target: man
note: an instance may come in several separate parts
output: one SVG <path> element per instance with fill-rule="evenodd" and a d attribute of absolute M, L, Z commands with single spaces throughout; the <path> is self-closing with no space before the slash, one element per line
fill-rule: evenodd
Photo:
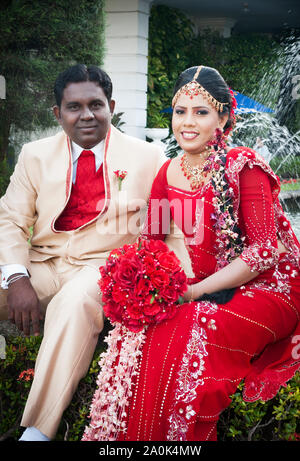
<path fill-rule="evenodd" d="M 161 152 L 157 146 L 122 134 L 110 124 L 115 102 L 111 99 L 112 84 L 106 73 L 94 66 L 74 65 L 58 76 L 55 85 L 56 106 L 53 113 L 64 130 L 55 136 L 26 144 L 23 148 L 6 194 L 0 201 L 0 263 L 2 274 L 0 297 L 0 319 L 10 318 L 27 336 L 32 323 L 33 333 L 38 336 L 40 319 L 46 311 L 43 338 L 36 363 L 35 374 L 21 424 L 26 428 L 20 440 L 48 440 L 54 438 L 63 412 L 70 402 L 80 379 L 87 373 L 103 323 L 98 284 L 100 267 L 111 250 L 136 240 L 140 229 L 138 224 L 142 209 L 148 200 L 153 180 L 161 164 Z M 127 173 L 122 181 L 115 172 L 119 170 Z M 174 238 L 175 252 L 180 239 Z M 30 227 L 33 231 L 29 247 Z"/>

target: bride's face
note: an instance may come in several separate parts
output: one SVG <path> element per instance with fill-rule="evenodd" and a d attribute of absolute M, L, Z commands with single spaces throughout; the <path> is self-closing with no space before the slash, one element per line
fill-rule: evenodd
<path fill-rule="evenodd" d="M 189 95 L 181 94 L 177 100 L 176 104 L 173 110 L 172 125 L 173 133 L 179 145 L 186 153 L 197 154 L 204 150 L 207 142 L 213 139 L 217 128 L 223 128 L 226 123 L 227 117 L 220 117 L 216 109 L 213 108 L 201 94 L 195 96 L 191 99 Z"/>

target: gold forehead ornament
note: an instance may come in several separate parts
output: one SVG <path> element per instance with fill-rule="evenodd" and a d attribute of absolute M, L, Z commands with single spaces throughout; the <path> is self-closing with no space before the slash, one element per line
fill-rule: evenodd
<path fill-rule="evenodd" d="M 213 107 L 219 112 L 223 112 L 224 105 L 228 105 L 228 103 L 223 103 L 216 100 L 201 84 L 197 82 L 197 79 L 201 70 L 203 66 L 198 66 L 197 70 L 192 80 L 180 88 L 176 93 L 173 98 L 172 103 L 172 107 L 173 109 L 180 95 L 183 94 L 190 96 L 191 100 L 195 96 L 202 94 L 212 107 Z"/>

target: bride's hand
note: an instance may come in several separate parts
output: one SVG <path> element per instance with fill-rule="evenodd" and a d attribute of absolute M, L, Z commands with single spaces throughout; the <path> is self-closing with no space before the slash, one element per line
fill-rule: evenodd
<path fill-rule="evenodd" d="M 188 285 L 188 287 L 186 291 L 183 296 L 183 298 L 185 302 L 189 302 L 193 300 L 193 285 Z"/>

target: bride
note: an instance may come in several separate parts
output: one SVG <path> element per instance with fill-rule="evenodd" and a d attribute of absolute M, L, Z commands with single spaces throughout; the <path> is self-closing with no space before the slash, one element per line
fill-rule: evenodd
<path fill-rule="evenodd" d="M 188 287 L 184 295 L 185 301 L 172 318 L 145 328 L 133 372 L 117 376 L 113 371 L 125 339 L 118 335 L 118 347 L 110 340 L 108 350 L 103 359 L 91 408 L 90 423 L 83 434 L 83 440 L 170 441 L 194 441 L 217 440 L 216 426 L 221 413 L 230 403 L 230 395 L 234 393 L 239 383 L 244 380 L 244 399 L 248 401 L 267 400 L 275 396 L 279 389 L 299 369 L 299 361 L 293 352 L 293 338 L 300 333 L 299 319 L 300 301 L 300 246 L 278 200 L 280 186 L 278 178 L 259 154 L 246 147 L 227 148 L 226 139 L 235 121 L 234 111 L 236 104 L 233 93 L 216 69 L 203 66 L 188 68 L 180 75 L 174 88 L 172 125 L 174 136 L 185 154 L 164 163 L 153 184 L 143 239 L 164 240 L 167 232 L 163 225 L 165 214 L 171 216 L 183 231 L 194 274 L 188 281 Z M 119 387 L 128 389 L 126 403 L 116 402 L 114 382 L 116 378 Z M 163 200 L 168 204 L 161 213 L 158 209 Z M 132 358 L 129 353 L 123 365 Z M 115 407 L 113 411 L 110 403 L 113 399 Z M 114 360 L 110 360 L 114 348 Z"/>

